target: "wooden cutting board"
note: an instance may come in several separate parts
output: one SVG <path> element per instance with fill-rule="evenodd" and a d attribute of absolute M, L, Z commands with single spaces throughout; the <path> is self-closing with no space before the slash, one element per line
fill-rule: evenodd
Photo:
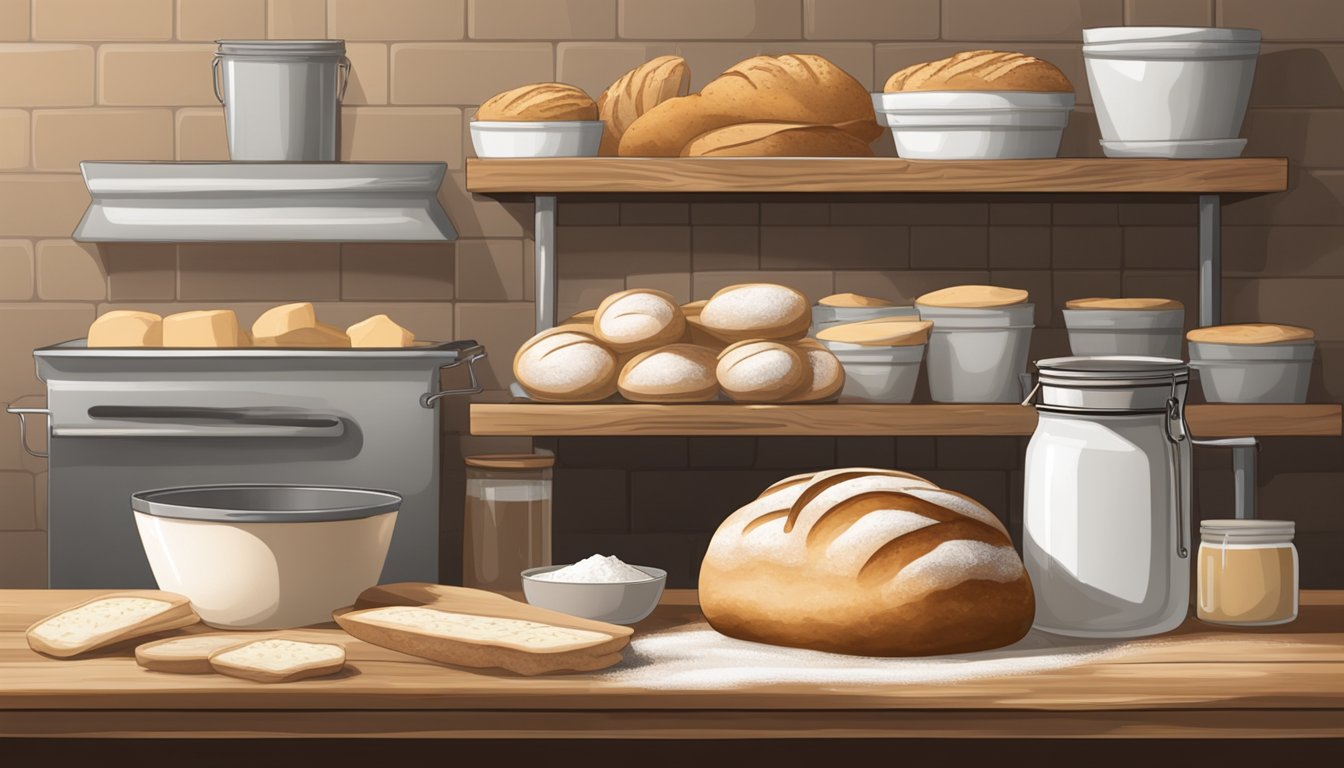
<path fill-rule="evenodd" d="M 628 644 L 633 628 L 591 620 L 533 606 L 488 591 L 418 582 L 407 582 L 373 587 L 362 592 L 353 606 L 333 612 L 333 617 L 349 634 L 366 642 L 442 663 L 479 668 L 496 667 L 527 675 L 566 671 L 590 671 L 605 668 L 621 661 L 620 651 Z M 443 639 L 405 632 L 389 631 L 388 626 L 373 626 L 362 620 L 368 610 L 391 606 L 419 606 L 458 614 L 533 622 L 566 629 L 581 630 L 606 636 L 606 640 L 595 639 L 579 647 L 550 650 L 524 650 L 487 642 Z"/>

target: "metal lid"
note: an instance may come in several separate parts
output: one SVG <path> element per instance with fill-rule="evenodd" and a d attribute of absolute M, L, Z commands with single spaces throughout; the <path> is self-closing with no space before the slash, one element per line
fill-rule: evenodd
<path fill-rule="evenodd" d="M 217 55 L 248 57 L 322 57 L 341 56 L 345 54 L 345 41 L 340 39 L 332 40 L 218 40 Z"/>
<path fill-rule="evenodd" d="M 1200 522 L 1201 538 L 1209 539 L 1210 543 L 1217 544 L 1224 540 L 1230 543 L 1270 543 L 1274 541 L 1291 541 L 1295 531 L 1295 521 L 1252 519 L 1213 519 Z"/>
<path fill-rule="evenodd" d="M 478 455 L 465 457 L 466 466 L 491 469 L 535 469 L 552 468 L 555 460 L 554 455 L 548 454 L 526 453 L 514 454 L 492 454 Z"/>
<path fill-rule="evenodd" d="M 1260 42 L 1261 34 L 1259 30 L 1243 28 L 1136 26 L 1090 28 L 1082 30 L 1084 43 L 1093 44 L 1100 43 L 1207 42 Z"/>
<path fill-rule="evenodd" d="M 1110 386 L 1130 384 L 1142 386 L 1171 382 L 1174 377 L 1178 382 L 1188 380 L 1188 365 L 1182 360 L 1167 358 L 1132 356 L 1075 356 L 1041 360 L 1036 363 L 1042 382 L 1048 382 L 1060 386 L 1085 386 L 1106 385 Z"/>
<path fill-rule="evenodd" d="M 131 495 L 131 507 L 136 512 L 165 518 L 228 523 L 317 522 L 361 519 L 399 510 L 403 498 L 394 492 L 351 488 L 287 485 L 240 484 L 170 488 L 142 491 Z"/>

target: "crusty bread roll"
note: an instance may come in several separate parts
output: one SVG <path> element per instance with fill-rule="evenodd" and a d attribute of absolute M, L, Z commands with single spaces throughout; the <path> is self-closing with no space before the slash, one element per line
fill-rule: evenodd
<path fill-rule="evenodd" d="M 821 306 L 840 308 L 859 308 L 890 307 L 895 305 L 888 300 L 851 293 L 839 293 L 824 297 L 816 303 Z"/>
<path fill-rule="evenodd" d="M 561 327 L 547 330 L 535 335 L 521 346 L 515 356 L 513 364 L 514 377 L 532 399 L 544 402 L 588 402 L 605 399 L 615 393 L 618 370 L 616 355 L 592 335 L 574 327 Z"/>
<path fill-rule="evenodd" d="M 850 468 L 785 479 L 728 517 L 714 534 L 700 570 L 699 600 L 706 619 L 720 633 L 744 640 L 840 653 L 879 656 L 915 656 L 979 651 L 1011 644 L 1027 634 L 1034 616 L 1034 596 L 1028 576 L 1001 521 L 976 501 L 906 473 Z"/>
<path fill-rule="evenodd" d="M 681 342 L 687 343 L 713 350 L 718 355 L 730 342 L 724 340 L 704 329 L 700 322 L 700 315 L 709 300 L 700 300 L 683 304 L 681 308 L 687 324 Z"/>
<path fill-rule="evenodd" d="M 581 89 L 563 83 L 542 83 L 522 86 L 496 95 L 480 105 L 473 119 L 483 121 L 594 121 L 598 119 L 598 110 L 595 102 Z"/>
<path fill-rule="evenodd" d="M 984 285 L 961 285 L 938 290 L 921 295 L 915 301 L 916 305 L 951 308 L 995 308 L 1025 303 L 1030 296 L 1026 290 Z"/>
<path fill-rule="evenodd" d="M 862 84 L 825 58 L 810 54 L 755 57 L 739 62 L 703 88 L 700 93 L 666 100 L 629 124 L 619 143 L 620 156 L 678 156 L 693 139 L 711 131 L 738 123 L 782 122 L 837 126 L 868 144 L 883 133 L 876 121 L 870 94 Z"/>
<path fill-rule="evenodd" d="M 766 283 L 751 283 L 728 286 L 716 292 L 700 311 L 698 325 L 711 334 L 727 341 L 755 339 L 779 339 L 794 340 L 802 337 L 810 327 L 811 315 L 807 298 L 801 292 L 785 286 Z"/>
<path fill-rule="evenodd" d="M 620 139 L 629 125 L 645 113 L 668 99 L 688 95 L 690 80 L 690 71 L 683 58 L 669 55 L 657 57 L 636 67 L 614 82 L 597 100 L 598 116 L 605 123 L 599 151 L 599 155 L 612 156 L 617 154 Z"/>
<path fill-rule="evenodd" d="M 688 157 L 870 157 L 874 154 L 869 143 L 837 127 L 796 123 L 776 123 L 755 122 L 736 124 L 710 131 L 695 138 L 682 149 L 681 155 Z"/>
<path fill-rule="evenodd" d="M 637 402 L 702 402 L 714 399 L 718 392 L 718 384 L 716 376 L 717 356 L 713 350 L 689 344 L 673 344 L 639 353 L 625 365 L 618 379 L 618 389 L 625 398 Z"/>
<path fill-rule="evenodd" d="M 807 361 L 792 347 L 778 342 L 761 340 L 747 340 L 730 345 L 720 353 L 716 368 L 716 377 L 721 388 L 733 401 L 764 403 L 781 401 L 798 391 L 812 377 Z"/>
<path fill-rule="evenodd" d="M 917 91 L 1000 90 L 1047 92 L 1073 92 L 1073 86 L 1063 72 L 1051 63 L 1021 53 L 986 50 L 978 50 L 959 53 L 944 59 L 913 65 L 897 72 L 890 77 L 884 87 L 885 92 Z"/>
<path fill-rule="evenodd" d="M 684 334 L 685 318 L 674 298 L 665 292 L 652 289 L 631 289 L 611 294 L 599 306 L 593 318 L 595 334 L 613 350 L 620 353 L 640 351 L 677 341 Z"/>
<path fill-rule="evenodd" d="M 1183 309 L 1183 304 L 1177 300 L 1162 298 L 1081 298 L 1066 301 L 1065 308 L 1070 309 L 1141 310 L 1162 310 Z"/>
<path fill-rule="evenodd" d="M 789 345 L 797 352 L 807 365 L 808 372 L 799 388 L 781 401 L 792 403 L 823 402 L 838 397 L 845 383 L 845 371 L 837 357 L 829 350 L 813 339 L 806 338 Z"/>
<path fill-rule="evenodd" d="M 1314 339 L 1314 333 L 1311 329 L 1283 324 L 1256 323 L 1215 326 L 1195 329 L 1187 333 L 1186 339 L 1193 342 L 1223 344 L 1256 345 L 1309 341 Z"/>

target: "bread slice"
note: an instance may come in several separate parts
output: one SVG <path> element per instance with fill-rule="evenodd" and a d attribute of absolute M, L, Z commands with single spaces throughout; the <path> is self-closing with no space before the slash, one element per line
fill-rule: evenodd
<path fill-rule="evenodd" d="M 334 674 L 344 667 L 346 656 L 344 648 L 337 644 L 304 642 L 279 638 L 269 638 L 235 645 L 218 650 L 208 655 L 209 663 L 213 670 L 222 674 L 263 683 L 281 683 Z"/>
<path fill-rule="evenodd" d="M 26 632 L 27 643 L 32 650 L 60 658 L 72 657 L 120 642 L 194 624 L 200 621 L 187 598 L 176 594 L 154 590 L 141 590 L 111 594 L 92 599 L 46 618 L 30 626 Z"/>
<path fill-rule="evenodd" d="M 618 651 L 628 643 L 628 637 L 519 619 L 460 613 L 424 606 L 390 606 L 348 612 L 335 617 L 338 624 L 350 634 L 360 640 L 411 655 L 443 663 L 474 668 L 498 667 L 523 675 L 533 675 L 556 671 L 589 671 L 604 668 L 619 661 Z"/>
<path fill-rule="evenodd" d="M 183 674 L 206 674 L 215 672 L 208 659 L 211 654 L 222 649 L 249 642 L 248 636 L 237 634 L 202 634 L 168 638 L 140 645 L 135 650 L 135 659 L 140 666 L 153 671 Z"/>

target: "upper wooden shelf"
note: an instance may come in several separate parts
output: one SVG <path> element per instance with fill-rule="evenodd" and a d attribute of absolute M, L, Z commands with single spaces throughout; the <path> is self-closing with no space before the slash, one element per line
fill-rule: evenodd
<path fill-rule="evenodd" d="M 700 436 L 748 435 L 761 436 L 1030 436 L 1034 431 L 1037 418 L 1035 409 L 1012 404 L 854 404 L 774 405 L 710 404 L 664 405 L 623 403 L 570 405 L 523 403 L 472 404 L 471 409 L 471 433 L 477 435 L 546 436 L 631 436 L 635 435 Z M 1302 436 L 1341 436 L 1341 405 L 1334 404 L 1274 405 L 1190 405 L 1186 414 L 1192 433 L 1199 438 Z"/>
<path fill-rule="evenodd" d="M 981 161 L 937 161 L 890 158 L 568 158 L 468 159 L 467 187 L 470 192 L 487 194 L 522 193 L 554 195 L 564 193 L 743 193 L 778 192 L 881 193 L 1169 193 L 1201 194 L 1281 192 L 1287 190 L 1287 159 L 1270 157 L 1196 160 L 1076 158 Z"/>

